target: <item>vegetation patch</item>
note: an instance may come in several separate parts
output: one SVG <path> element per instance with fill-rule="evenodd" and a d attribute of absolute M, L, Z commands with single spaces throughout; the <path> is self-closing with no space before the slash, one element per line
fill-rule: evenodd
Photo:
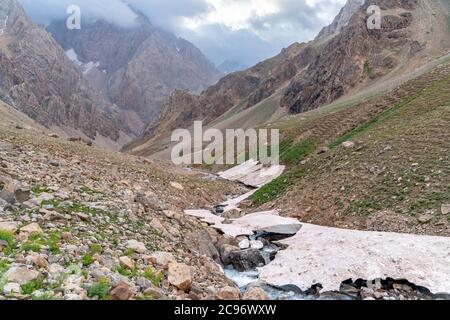
<path fill-rule="evenodd" d="M 31 190 L 33 194 L 38 195 L 45 193 L 52 193 L 52 190 L 47 187 L 43 186 L 36 186 L 31 189 Z"/>
<path fill-rule="evenodd" d="M 291 144 L 289 147 L 285 146 L 283 147 L 284 151 L 282 153 L 280 148 L 280 159 L 282 163 L 289 165 L 296 165 L 300 163 L 306 156 L 313 152 L 316 148 L 316 143 L 312 139 L 308 139 L 303 141 L 298 144 L 294 145 Z"/>
<path fill-rule="evenodd" d="M 91 298 L 97 298 L 101 300 L 108 300 L 108 294 L 110 290 L 110 285 L 109 281 L 105 278 L 101 278 L 97 283 L 95 283 L 88 288 L 88 297 Z"/>
<path fill-rule="evenodd" d="M 395 105 L 381 113 L 377 116 L 373 118 L 369 121 L 359 126 L 351 131 L 340 137 L 332 143 L 327 146 L 331 149 L 335 148 L 339 146 L 343 143 L 350 140 L 354 139 L 358 135 L 362 134 L 371 128 L 376 124 L 385 118 L 390 116 L 403 107 L 407 105 L 417 98 L 419 95 L 415 95 L 401 101 L 395 104 Z"/>
<path fill-rule="evenodd" d="M 164 276 L 162 272 L 158 272 L 158 274 L 154 269 L 150 268 L 148 268 L 144 270 L 144 277 L 151 282 L 154 286 L 159 287 Z"/>
<path fill-rule="evenodd" d="M 28 283 L 21 286 L 21 290 L 22 294 L 29 295 L 30 295 L 34 292 L 43 288 L 43 280 L 41 279 L 35 279 L 37 280 L 33 280 Z"/>

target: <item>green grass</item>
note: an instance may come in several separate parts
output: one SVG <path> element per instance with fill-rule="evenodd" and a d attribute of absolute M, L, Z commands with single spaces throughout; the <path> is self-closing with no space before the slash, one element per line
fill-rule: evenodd
<path fill-rule="evenodd" d="M 0 230 L 0 240 L 2 240 L 7 242 L 9 246 L 12 246 L 14 244 L 15 240 L 14 234 L 11 232 L 4 230 Z"/>
<path fill-rule="evenodd" d="M 5 183 L 1 181 L 0 182 L 0 191 L 2 191 L 4 189 L 5 185 Z"/>
<path fill-rule="evenodd" d="M 57 232 L 53 232 L 47 236 L 39 235 L 31 235 L 28 239 L 28 241 L 24 243 L 21 247 L 23 251 L 27 251 L 38 252 L 44 247 L 48 247 L 49 251 L 53 254 L 58 254 L 60 251 L 59 242 L 61 238 L 60 234 Z"/>
<path fill-rule="evenodd" d="M 283 153 L 281 150 L 282 148 L 280 147 L 280 159 L 283 164 L 292 165 L 296 165 L 300 163 L 306 156 L 313 152 L 316 148 L 316 144 L 312 139 L 308 139 L 303 141 L 298 144 L 288 147 L 283 145 Z"/>
<path fill-rule="evenodd" d="M 83 266 L 87 267 L 88 266 L 89 266 L 95 262 L 94 258 L 93 258 L 92 254 L 88 253 L 86 254 L 82 257 L 82 262 Z"/>
<path fill-rule="evenodd" d="M 138 270 L 136 267 L 131 270 L 127 268 L 120 265 L 119 265 L 116 270 L 118 273 L 126 277 L 131 278 L 136 277 L 138 274 Z"/>
<path fill-rule="evenodd" d="M 97 283 L 95 283 L 88 288 L 88 297 L 91 298 L 97 298 L 101 300 L 107 300 L 110 289 L 110 285 L 109 281 L 105 278 L 101 278 Z"/>
<path fill-rule="evenodd" d="M 294 185 L 296 179 L 303 177 L 305 172 L 300 169 L 295 169 L 285 173 L 278 178 L 267 184 L 254 193 L 250 198 L 255 205 L 258 206 L 274 200 L 278 198 L 287 191 Z"/>
<path fill-rule="evenodd" d="M 367 122 L 361 125 L 349 132 L 340 137 L 327 146 L 331 149 L 333 149 L 339 146 L 345 142 L 353 139 L 359 135 L 367 131 L 382 120 L 392 115 L 402 108 L 406 106 L 416 99 L 420 95 L 414 95 L 395 104 L 390 108 L 381 113 Z"/>
<path fill-rule="evenodd" d="M 363 68 L 365 73 L 368 75 L 370 75 L 372 73 L 372 69 L 370 65 L 370 63 L 367 59 L 364 63 L 364 64 Z"/>
<path fill-rule="evenodd" d="M 97 191 L 85 186 L 82 186 L 80 189 L 81 192 L 92 196 L 99 195 L 105 195 L 101 192 Z"/>
<path fill-rule="evenodd" d="M 47 292 L 38 297 L 34 296 L 32 296 L 32 301 L 53 301 L 60 300 L 59 298 L 55 296 L 52 292 Z"/>
<path fill-rule="evenodd" d="M 42 194 L 43 193 L 52 193 L 52 190 L 47 187 L 43 186 L 36 186 L 31 189 L 31 190 L 33 194 L 38 195 Z"/>
<path fill-rule="evenodd" d="M 144 277 L 150 281 L 154 286 L 159 287 L 164 276 L 162 272 L 157 273 L 154 269 L 150 268 L 148 268 L 144 270 Z"/>
<path fill-rule="evenodd" d="M 35 279 L 37 280 L 33 280 L 28 283 L 21 286 L 21 290 L 22 294 L 29 295 L 38 290 L 42 289 L 43 285 L 43 280 L 41 279 Z"/>

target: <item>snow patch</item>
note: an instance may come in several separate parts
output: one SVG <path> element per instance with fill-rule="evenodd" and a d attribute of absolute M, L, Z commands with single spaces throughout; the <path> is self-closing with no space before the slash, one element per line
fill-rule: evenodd
<path fill-rule="evenodd" d="M 2 36 L 4 34 L 7 27 L 7 23 L 8 23 L 9 16 L 7 15 L 3 24 L 3 28 L 0 29 L 0 36 Z"/>

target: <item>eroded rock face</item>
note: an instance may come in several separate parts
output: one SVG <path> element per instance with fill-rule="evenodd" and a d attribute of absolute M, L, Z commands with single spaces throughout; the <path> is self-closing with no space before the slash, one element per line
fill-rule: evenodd
<path fill-rule="evenodd" d="M 155 118 L 173 90 L 180 89 L 198 93 L 219 79 L 220 73 L 194 45 L 183 39 L 179 38 L 152 25 L 148 19 L 136 11 L 137 18 L 135 26 L 126 28 L 101 20 L 91 23 L 84 23 L 82 30 L 68 30 L 65 26 L 66 21 L 55 21 L 47 29 L 55 38 L 62 47 L 77 59 L 75 63 L 82 64 L 81 68 L 90 63 L 95 66 L 84 72 L 85 77 L 93 87 L 102 92 L 105 99 L 117 105 L 120 109 L 126 126 L 136 134 L 140 133 L 144 125 Z"/>
<path fill-rule="evenodd" d="M 0 94 L 6 102 L 40 123 L 47 126 L 55 125 L 72 127 L 78 129 L 91 138 L 95 138 L 97 133 L 117 141 L 119 125 L 111 115 L 111 107 L 100 97 L 95 94 L 83 79 L 81 74 L 67 57 L 61 48 L 52 37 L 29 19 L 20 5 L 16 0 L 5 0 L 0 3 L 0 20 L 7 21 L 6 26 L 3 30 L 0 58 L 0 72 L 2 76 L 0 87 Z"/>

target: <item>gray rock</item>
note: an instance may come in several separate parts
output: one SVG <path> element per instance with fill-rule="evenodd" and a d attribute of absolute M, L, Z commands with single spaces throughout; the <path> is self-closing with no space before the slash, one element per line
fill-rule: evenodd
<path fill-rule="evenodd" d="M 251 270 L 255 268 L 264 266 L 265 260 L 259 250 L 253 249 L 246 249 L 248 250 L 237 251 L 231 252 L 230 257 L 231 263 L 235 269 L 242 272 Z"/>

